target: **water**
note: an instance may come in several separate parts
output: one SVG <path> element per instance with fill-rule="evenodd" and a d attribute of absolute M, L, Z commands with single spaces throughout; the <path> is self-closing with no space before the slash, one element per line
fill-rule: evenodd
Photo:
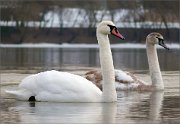
<path fill-rule="evenodd" d="M 100 124 L 109 123 L 143 123 L 171 123 L 175 124 L 180 122 L 180 98 L 178 93 L 173 93 L 173 96 L 169 96 L 167 92 L 140 93 L 138 92 L 118 92 L 118 99 L 117 103 L 59 103 L 37 102 L 28 103 L 30 102 L 15 101 L 15 100 L 11 98 L 4 98 L 1 102 L 1 122 L 23 124 L 29 123 L 34 124 L 65 123 L 96 123 Z"/>
<path fill-rule="evenodd" d="M 55 67 L 60 68 L 65 66 L 66 65 L 86 66 L 87 67 L 99 67 L 99 49 L 95 47 L 93 48 L 87 48 L 87 44 L 83 49 L 83 47 L 79 48 L 78 46 L 74 47 L 69 46 L 65 48 L 61 47 L 42 47 L 44 48 L 36 47 L 11 47 L 2 47 L 0 52 L 1 66 L 2 69 L 24 67 L 27 68 L 42 67 L 42 69 L 50 68 Z M 112 49 L 113 59 L 115 68 L 127 69 L 136 70 L 148 70 L 148 68 L 147 57 L 145 48 L 138 47 L 136 48 L 121 48 L 115 47 L 113 48 Z M 173 49 L 174 52 L 170 52 L 164 49 L 158 49 L 158 53 L 160 65 L 162 71 L 175 71 L 180 69 L 180 53 L 179 55 L 180 49 Z"/>
<path fill-rule="evenodd" d="M 16 89 L 19 82 L 25 77 L 32 73 L 36 73 L 40 71 L 54 68 L 82 75 L 90 69 L 94 69 L 94 67 L 99 67 L 98 48 L 83 48 L 79 49 L 75 48 L 1 48 L 1 66 L 2 70 L 0 75 L 1 79 L 0 116 L 0 122 L 3 124 L 35 124 L 68 123 L 95 123 L 99 124 L 110 123 L 119 123 L 123 124 L 128 123 L 136 124 L 153 123 L 167 123 L 180 124 L 180 82 L 179 59 L 177 55 L 158 48 L 159 57 L 163 78 L 165 85 L 165 90 L 161 92 L 142 92 L 132 91 L 127 92 L 117 91 L 118 99 L 117 103 L 60 103 L 38 102 L 31 102 L 18 101 L 12 96 L 5 94 L 4 89 Z M 138 77 L 147 82 L 151 82 L 149 75 L 145 49 L 119 49 L 113 48 L 114 63 L 116 68 L 121 68 L 126 70 L 130 70 Z M 178 48 L 174 50 L 178 53 Z M 34 70 L 32 72 L 28 69 Z"/>

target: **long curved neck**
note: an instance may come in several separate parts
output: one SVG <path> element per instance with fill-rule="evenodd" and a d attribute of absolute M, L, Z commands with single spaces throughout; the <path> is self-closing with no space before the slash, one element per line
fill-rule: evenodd
<path fill-rule="evenodd" d="M 155 47 L 155 45 L 149 44 L 148 40 L 149 40 L 151 39 L 146 39 L 146 45 L 148 61 L 150 72 L 152 83 L 153 88 L 156 90 L 163 90 L 164 88 L 164 84 L 162 78 L 161 72 L 160 70 L 159 63 L 157 55 L 157 51 Z"/>
<path fill-rule="evenodd" d="M 115 88 L 115 79 L 114 68 L 112 56 L 109 40 L 108 36 L 102 34 L 97 31 L 97 38 L 100 48 L 99 55 L 100 53 L 100 60 L 101 68 L 103 79 L 103 88 L 102 101 L 105 102 L 110 102 L 117 101 L 117 94 Z"/>

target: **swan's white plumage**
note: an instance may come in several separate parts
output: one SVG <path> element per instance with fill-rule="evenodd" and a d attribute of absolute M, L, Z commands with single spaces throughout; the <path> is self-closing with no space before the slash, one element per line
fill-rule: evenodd
<path fill-rule="evenodd" d="M 64 102 L 91 102 L 89 101 L 97 102 L 101 101 L 101 97 L 102 93 L 93 83 L 80 76 L 65 72 L 61 72 L 53 70 L 49 71 L 41 72 L 37 74 L 31 75 L 22 80 L 22 81 L 19 86 L 20 90 L 16 91 L 9 91 L 9 93 L 14 94 L 16 94 L 18 99 L 23 100 L 28 100 L 30 96 L 35 96 L 36 100 L 39 101 L 45 101 Z"/>
<path fill-rule="evenodd" d="M 129 82 L 133 82 L 133 78 L 129 75 L 123 71 L 121 70 L 115 70 L 115 75 L 117 80 L 121 80 Z"/>
<path fill-rule="evenodd" d="M 38 101 L 43 101 L 64 102 L 113 102 L 117 101 L 117 95 L 114 82 L 115 82 L 114 73 L 114 69 L 111 50 L 109 41 L 108 34 L 112 34 L 122 39 L 124 39 L 124 38 L 118 31 L 113 22 L 109 21 L 102 21 L 102 22 L 98 24 L 96 32 L 97 38 L 100 47 L 100 57 L 101 69 L 103 73 L 103 88 L 104 88 L 103 92 L 91 82 L 84 78 L 80 76 L 64 72 L 55 71 L 55 70 L 43 72 L 26 77 L 19 85 L 19 90 L 17 91 L 8 91 L 8 93 L 13 94 L 19 99 L 22 100 L 28 100 L 32 98 Z"/>
<path fill-rule="evenodd" d="M 115 83 L 116 89 L 117 90 L 134 90 L 138 88 L 139 84 L 137 83 L 133 83 L 129 84 L 128 82 L 128 84 L 118 83 L 119 82 Z"/>

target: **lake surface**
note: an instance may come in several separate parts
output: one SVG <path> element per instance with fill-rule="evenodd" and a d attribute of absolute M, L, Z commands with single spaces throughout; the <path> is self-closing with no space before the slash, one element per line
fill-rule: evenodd
<path fill-rule="evenodd" d="M 165 71 L 167 72 L 162 72 L 165 85 L 165 91 L 159 92 L 153 92 L 121 91 L 117 91 L 118 99 L 117 103 L 61 103 L 39 102 L 28 102 L 18 101 L 12 96 L 5 94 L 4 89 L 16 89 L 19 82 L 25 77 L 30 74 L 14 73 L 1 73 L 1 92 L 0 113 L 1 123 L 12 124 L 40 124 L 63 123 L 95 123 L 99 124 L 110 123 L 119 123 L 123 124 L 128 123 L 136 124 L 153 123 L 165 123 L 180 124 L 180 72 L 174 71 Z M 142 74 L 136 73 L 134 74 L 139 77 L 145 81 L 150 82 L 149 74 Z M 83 74 L 90 68 L 84 69 L 76 72 L 72 70 L 74 74 Z M 67 71 L 72 71 L 68 67 Z"/>
<path fill-rule="evenodd" d="M 7 95 L 4 91 L 7 89 L 16 89 L 21 80 L 32 73 L 36 73 L 40 71 L 53 69 L 62 70 L 81 75 L 91 69 L 99 68 L 99 63 L 98 48 L 94 47 L 89 48 L 85 47 L 75 48 L 70 47 L 66 48 L 62 47 L 45 47 L 41 48 L 39 47 L 35 48 L 29 47 L 1 47 L 0 52 L 1 57 L 0 90 L 1 94 L 0 107 L 0 122 L 3 124 L 34 124 L 71 123 L 95 123 L 99 124 L 112 123 L 119 123 L 124 124 L 128 123 L 135 124 L 153 123 L 157 124 L 162 123 L 166 124 L 170 123 L 175 124 L 180 124 L 180 73 L 179 68 L 180 58 L 178 53 L 180 49 L 172 49 L 176 52 L 169 52 L 163 49 L 158 49 L 159 60 L 162 72 L 163 80 L 165 84 L 165 90 L 161 92 L 157 92 L 117 91 L 118 99 L 117 103 L 60 103 L 38 102 L 29 102 L 17 101 L 13 96 Z M 145 49 L 140 47 L 138 48 L 130 48 L 122 49 L 114 47 L 112 50 L 115 67 L 120 69 L 129 70 L 141 79 L 147 82 L 151 82 L 148 71 L 148 67 L 146 53 Z"/>
<path fill-rule="evenodd" d="M 49 45 L 47 44 L 43 46 L 33 45 L 24 45 L 26 46 L 11 45 L 1 46 L 0 52 L 1 62 L 0 66 L 3 68 L 14 68 L 23 67 L 27 68 L 40 67 L 43 69 L 55 67 L 60 68 L 66 65 L 80 66 L 93 67 L 99 67 L 99 50 L 98 45 L 93 46 L 91 45 L 55 45 Z M 127 44 L 123 45 L 116 45 L 112 46 L 112 51 L 114 64 L 115 68 L 127 69 L 134 70 L 148 70 L 148 66 L 147 59 L 146 50 L 144 45 L 140 45 L 138 46 L 136 45 Z M 163 49 L 158 49 L 158 53 L 161 70 L 169 71 L 176 70 L 180 70 L 180 47 L 176 47 L 176 48 L 170 51 Z"/>

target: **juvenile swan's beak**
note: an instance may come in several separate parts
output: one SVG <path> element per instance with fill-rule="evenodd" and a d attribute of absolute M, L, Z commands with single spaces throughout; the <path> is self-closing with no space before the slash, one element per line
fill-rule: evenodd
<path fill-rule="evenodd" d="M 113 27 L 112 31 L 111 29 L 111 34 L 123 40 L 125 39 L 119 32 L 116 27 Z"/>
<path fill-rule="evenodd" d="M 170 50 L 166 45 L 164 42 L 164 40 L 160 38 L 158 38 L 159 42 L 158 42 L 160 46 L 164 47 L 165 49 Z"/>

